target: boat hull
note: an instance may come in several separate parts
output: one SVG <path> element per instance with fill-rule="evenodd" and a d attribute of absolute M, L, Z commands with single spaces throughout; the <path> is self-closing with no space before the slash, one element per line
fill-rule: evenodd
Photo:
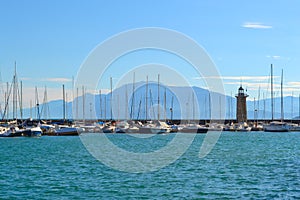
<path fill-rule="evenodd" d="M 207 133 L 208 132 L 208 128 L 184 128 L 180 130 L 180 132 L 185 133 Z"/>

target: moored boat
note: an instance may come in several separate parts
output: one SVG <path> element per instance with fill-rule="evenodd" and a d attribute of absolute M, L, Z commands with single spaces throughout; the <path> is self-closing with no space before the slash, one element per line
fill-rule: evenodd
<path fill-rule="evenodd" d="M 264 131 L 267 132 L 288 132 L 290 130 L 290 126 L 285 122 L 280 122 L 274 121 L 269 124 L 264 126 Z"/>
<path fill-rule="evenodd" d="M 200 126 L 202 125 L 192 124 L 188 124 L 184 126 L 179 129 L 178 131 L 184 133 L 206 133 L 208 132 L 208 128 L 206 127 Z"/>
<path fill-rule="evenodd" d="M 76 127 L 62 126 L 63 127 L 56 128 L 54 131 L 54 135 L 61 136 L 74 136 L 78 135 L 84 131 L 84 129 Z"/>

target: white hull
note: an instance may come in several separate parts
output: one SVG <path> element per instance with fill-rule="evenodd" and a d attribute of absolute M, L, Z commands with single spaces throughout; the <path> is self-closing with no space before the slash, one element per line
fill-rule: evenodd
<path fill-rule="evenodd" d="M 287 123 L 281 122 L 271 122 L 269 125 L 265 125 L 264 127 L 264 131 L 267 132 L 288 132 L 290 129 L 289 125 L 285 124 Z"/>

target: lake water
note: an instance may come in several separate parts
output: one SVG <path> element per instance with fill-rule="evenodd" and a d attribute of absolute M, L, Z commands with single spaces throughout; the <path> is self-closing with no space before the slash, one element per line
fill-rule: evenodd
<path fill-rule="evenodd" d="M 129 173 L 111 169 L 97 160 L 86 150 L 79 137 L 67 137 L 45 136 L 38 138 L 0 138 L 1 155 L 0 160 L 0 199 L 234 199 L 293 199 L 300 198 L 300 133 L 266 133 L 262 132 L 248 133 L 236 133 L 224 132 L 211 152 L 205 158 L 199 158 L 199 149 L 205 135 L 197 135 L 194 141 L 186 153 L 173 163 L 157 171 L 145 173 Z M 113 142 L 125 148 L 139 152 L 151 151 L 160 148 L 173 139 L 174 135 L 159 135 L 146 139 L 138 139 L 120 134 L 108 135 Z"/>

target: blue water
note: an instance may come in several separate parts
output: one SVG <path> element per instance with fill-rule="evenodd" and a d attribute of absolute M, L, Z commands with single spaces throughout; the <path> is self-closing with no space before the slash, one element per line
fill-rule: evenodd
<path fill-rule="evenodd" d="M 155 172 L 141 173 L 136 174 L 117 171 L 106 166 L 92 157 L 84 147 L 79 137 L 67 137 L 45 136 L 38 138 L 0 138 L 1 155 L 0 160 L 0 199 L 234 199 L 293 199 L 300 198 L 300 133 L 230 133 L 224 132 L 209 155 L 202 159 L 198 157 L 200 147 L 205 135 L 197 135 L 193 143 L 186 153 L 175 162 Z M 138 152 L 153 151 L 167 144 L 175 136 L 171 135 L 160 135 L 147 139 L 138 139 L 124 135 L 117 134 L 108 136 L 116 144 Z"/>

